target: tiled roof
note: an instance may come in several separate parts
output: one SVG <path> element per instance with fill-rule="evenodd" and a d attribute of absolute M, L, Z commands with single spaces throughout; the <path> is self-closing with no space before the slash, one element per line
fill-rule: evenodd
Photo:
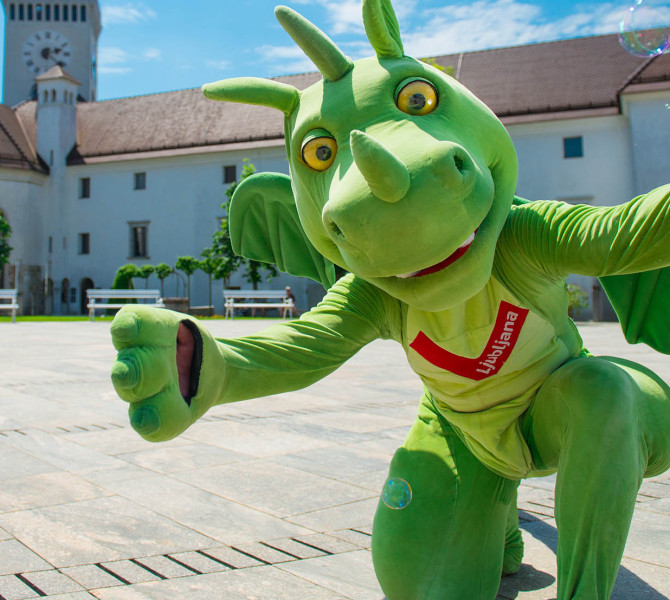
<path fill-rule="evenodd" d="M 618 107 L 618 95 L 633 76 L 644 77 L 652 68 L 660 74 L 670 75 L 670 57 L 663 56 L 652 59 L 636 57 L 623 50 L 616 35 L 605 35 L 506 48 L 463 53 L 458 79 L 493 110 L 499 117 L 528 114 L 547 113 L 588 108 Z M 459 54 L 436 58 L 438 64 L 451 65 L 458 71 Z"/>
<path fill-rule="evenodd" d="M 10 107 L 0 104 L 0 167 L 8 167 L 34 170 L 44 172 L 46 169 L 39 159 L 30 144 L 26 133 L 22 128 L 16 114 Z"/>
<path fill-rule="evenodd" d="M 65 79 L 76 85 L 80 86 L 82 84 L 79 81 L 67 72 L 60 66 L 56 65 L 44 73 L 36 77 L 34 81 L 40 82 L 56 80 L 61 79 Z"/>
<path fill-rule="evenodd" d="M 435 57 L 437 64 L 453 67 L 459 80 L 502 118 L 553 113 L 596 109 L 619 110 L 619 95 L 630 84 L 670 81 L 670 54 L 648 59 L 632 56 L 621 48 L 616 35 L 606 35 Z M 209 101 L 202 96 L 200 89 L 188 89 L 174 92 L 78 104 L 78 144 L 68 160 L 72 164 L 96 158 L 163 150 L 179 153 L 185 150 L 243 142 L 258 142 L 283 139 L 283 117 L 280 111 L 264 107 Z M 27 102 L 17 107 L 16 112 L 33 146 L 36 133 L 34 102 Z M 302 89 L 321 78 L 316 72 L 276 79 Z"/>

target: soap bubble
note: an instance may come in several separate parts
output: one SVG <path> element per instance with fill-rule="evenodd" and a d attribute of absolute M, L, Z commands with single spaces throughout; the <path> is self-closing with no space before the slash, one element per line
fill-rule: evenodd
<path fill-rule="evenodd" d="M 649 57 L 670 52 L 670 2 L 666 0 L 635 0 L 633 5 L 628 9 L 620 22 L 619 33 L 619 40 L 624 49 L 635 56 Z"/>
<path fill-rule="evenodd" d="M 398 477 L 393 477 L 386 480 L 382 491 L 381 498 L 383 502 L 388 508 L 395 509 L 403 509 L 408 506 L 412 499 L 412 491 L 408 481 Z"/>

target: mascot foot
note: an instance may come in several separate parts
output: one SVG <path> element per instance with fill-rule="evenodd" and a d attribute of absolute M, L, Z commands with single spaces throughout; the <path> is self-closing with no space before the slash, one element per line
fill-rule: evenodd
<path fill-rule="evenodd" d="M 503 576 L 514 574 L 518 572 L 522 563 L 524 552 L 524 545 L 521 530 L 517 529 L 506 541 L 505 546 L 502 572 Z"/>

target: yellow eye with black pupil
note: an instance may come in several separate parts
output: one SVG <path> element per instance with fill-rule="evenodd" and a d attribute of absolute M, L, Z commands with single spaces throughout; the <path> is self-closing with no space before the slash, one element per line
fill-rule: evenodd
<path fill-rule="evenodd" d="M 421 116 L 431 113 L 437 106 L 438 99 L 436 90 L 428 81 L 416 80 L 409 83 L 402 88 L 398 94 L 396 102 L 397 107 L 402 111 L 411 115 Z"/>
<path fill-rule="evenodd" d="M 324 136 L 314 138 L 306 142 L 302 148 L 302 157 L 305 164 L 316 171 L 323 171 L 329 168 L 334 162 L 337 152 L 337 143 L 333 138 Z"/>

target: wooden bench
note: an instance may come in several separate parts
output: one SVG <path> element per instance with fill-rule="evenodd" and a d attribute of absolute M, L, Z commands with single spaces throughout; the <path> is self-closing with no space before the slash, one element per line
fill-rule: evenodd
<path fill-rule="evenodd" d="M 14 324 L 16 321 L 16 312 L 20 307 L 18 303 L 18 294 L 16 289 L 0 289 L 0 310 L 4 310 L 11 311 L 12 321 Z"/>
<path fill-rule="evenodd" d="M 89 311 L 90 320 L 94 321 L 96 309 L 104 310 L 111 309 L 119 309 L 127 305 L 127 303 L 117 302 L 107 303 L 103 303 L 104 300 L 134 300 L 143 304 L 143 305 L 164 308 L 165 306 L 159 290 L 146 290 L 100 289 L 87 289 L 87 295 L 89 301 L 87 307 Z"/>
<path fill-rule="evenodd" d="M 287 296 L 285 290 L 239 290 L 223 289 L 225 313 L 225 318 L 234 318 L 234 313 L 235 309 L 269 309 L 276 308 L 282 316 L 284 318 L 290 317 L 295 307 L 293 299 Z"/>

